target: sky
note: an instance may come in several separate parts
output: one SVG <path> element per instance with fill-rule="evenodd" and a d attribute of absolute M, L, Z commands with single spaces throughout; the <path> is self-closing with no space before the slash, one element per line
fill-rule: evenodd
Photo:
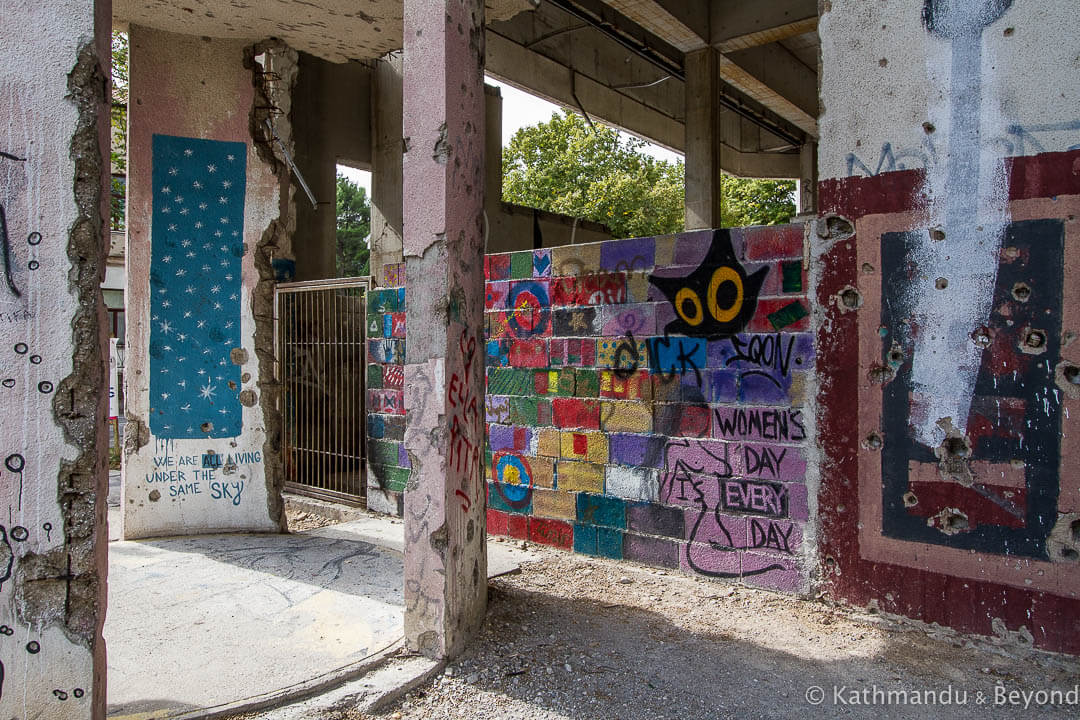
<path fill-rule="evenodd" d="M 548 121 L 553 113 L 559 111 L 559 106 L 486 76 L 485 81 L 489 84 L 499 87 L 503 98 L 502 145 L 506 146 L 516 131 L 522 127 L 533 125 Z M 369 197 L 371 193 L 371 173 L 343 166 L 338 166 L 338 171 L 366 189 Z M 683 156 L 656 145 L 648 144 L 643 151 L 659 160 L 675 161 Z"/>

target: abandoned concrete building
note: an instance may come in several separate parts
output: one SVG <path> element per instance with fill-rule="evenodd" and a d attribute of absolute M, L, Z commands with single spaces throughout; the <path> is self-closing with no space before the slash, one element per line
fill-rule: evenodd
<path fill-rule="evenodd" d="M 97 719 L 105 716 L 107 320 L 100 290 L 108 247 L 110 30 L 123 27 L 130 39 L 122 533 L 125 539 L 230 532 L 284 532 L 282 489 L 318 475 L 326 497 L 353 496 L 404 521 L 404 633 L 409 646 L 433 657 L 456 656 L 485 619 L 487 533 L 801 595 L 816 593 L 974 635 L 1011 635 L 1044 650 L 1080 655 L 1080 454 L 1070 449 L 1080 430 L 1080 264 L 1080 81 L 1075 4 L 1067 0 L 756 0 L 324 0 L 245 3 L 228 0 L 0 0 L 0 222 L 5 280 L 0 318 L 4 419 L 0 535 L 0 716 Z M 686 155 L 686 232 L 667 237 L 612 238 L 602 226 L 501 203 L 500 94 L 483 83 L 485 74 Z M 341 162 L 373 172 L 371 279 L 349 282 L 334 279 L 334 166 Z M 799 179 L 801 216 L 785 227 L 720 228 L 720 175 Z"/>

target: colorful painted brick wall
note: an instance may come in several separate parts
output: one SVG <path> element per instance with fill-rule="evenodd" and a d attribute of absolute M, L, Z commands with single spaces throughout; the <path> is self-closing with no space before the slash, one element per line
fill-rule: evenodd
<path fill-rule="evenodd" d="M 405 287 L 371 289 L 367 296 L 367 336 L 368 350 L 367 383 L 368 482 L 367 497 L 368 507 L 377 511 L 398 515 L 402 514 L 402 494 L 409 476 L 410 462 L 404 446 L 405 414 L 403 391 L 406 334 Z"/>
<path fill-rule="evenodd" d="M 689 232 L 685 234 L 487 256 L 486 265 L 489 531 L 595 555 L 625 559 L 719 577 L 738 578 L 767 587 L 795 591 L 807 587 L 811 549 L 803 541 L 809 516 L 806 478 L 809 413 L 804 410 L 814 357 L 806 287 L 803 225 Z"/>

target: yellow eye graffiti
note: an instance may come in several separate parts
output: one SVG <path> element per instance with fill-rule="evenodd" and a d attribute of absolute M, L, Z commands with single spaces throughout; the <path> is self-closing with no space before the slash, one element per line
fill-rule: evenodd
<path fill-rule="evenodd" d="M 682 288 L 677 293 L 674 307 L 682 319 L 691 326 L 698 326 L 703 320 L 703 310 L 701 302 L 696 292 L 689 288 Z M 695 311 L 692 316 L 688 316 L 685 306 L 687 302 L 692 303 Z"/>
<path fill-rule="evenodd" d="M 724 266 L 716 269 L 710 282 L 707 299 L 710 313 L 718 322 L 724 323 L 732 320 L 737 317 L 742 308 L 744 296 L 744 289 L 741 277 L 733 268 Z M 726 282 L 734 283 L 735 289 L 735 297 L 730 306 L 723 309 L 719 307 L 718 298 L 719 289 Z M 700 317 L 700 304 L 699 307 L 699 319 Z"/>

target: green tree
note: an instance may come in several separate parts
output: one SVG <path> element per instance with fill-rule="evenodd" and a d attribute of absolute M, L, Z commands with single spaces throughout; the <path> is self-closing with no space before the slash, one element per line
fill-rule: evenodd
<path fill-rule="evenodd" d="M 337 174 L 336 203 L 337 218 L 336 227 L 336 236 L 337 242 L 336 263 L 338 275 L 344 277 L 365 276 L 369 274 L 369 254 L 368 240 L 370 232 L 370 205 L 365 189 L 352 182 L 347 176 Z"/>
<path fill-rule="evenodd" d="M 127 34 L 113 31 L 111 41 L 112 80 L 111 85 L 111 150 L 110 154 L 111 174 L 111 201 L 110 222 L 112 230 L 123 230 L 126 221 L 125 202 L 126 169 L 127 151 L 127 118 L 129 75 L 129 43 Z"/>
<path fill-rule="evenodd" d="M 565 110 L 554 114 L 549 122 L 519 129 L 503 152 L 503 201 L 604 223 L 616 237 L 636 237 L 680 232 L 684 226 L 684 166 L 681 160 L 674 163 L 656 160 L 643 152 L 646 142 L 633 137 L 622 138 L 614 129 L 598 125 L 591 129 L 582 116 Z M 726 227 L 789 222 L 795 211 L 792 181 L 769 181 L 737 178 L 725 175 L 722 182 L 723 204 L 722 224 Z"/>

